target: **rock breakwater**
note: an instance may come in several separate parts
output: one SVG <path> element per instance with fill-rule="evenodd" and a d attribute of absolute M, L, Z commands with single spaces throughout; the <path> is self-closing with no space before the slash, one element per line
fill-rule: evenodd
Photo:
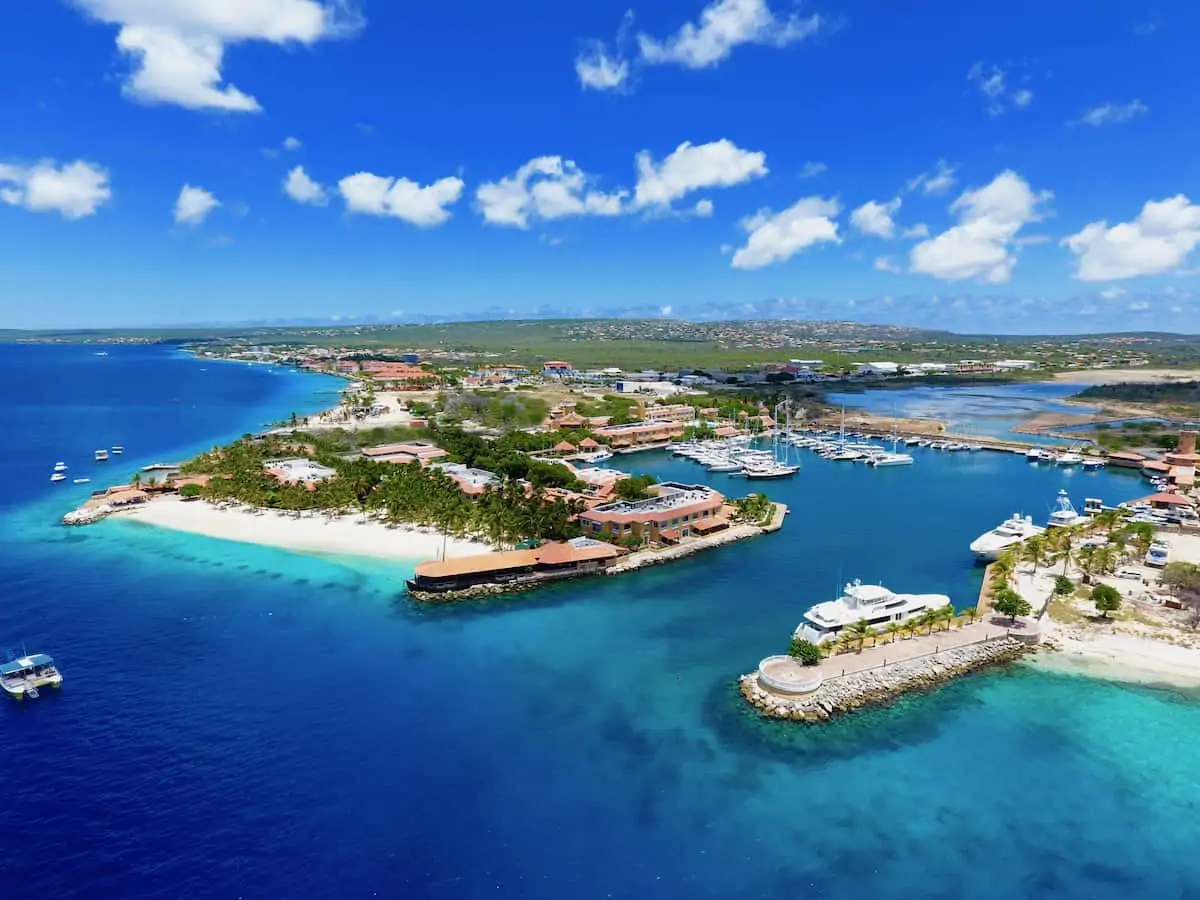
<path fill-rule="evenodd" d="M 906 693 L 931 689 L 949 680 L 987 667 L 1009 663 L 1034 650 L 1030 645 L 1011 637 L 1004 636 L 861 672 L 826 679 L 816 691 L 801 695 L 784 695 L 765 688 L 755 672 L 739 678 L 739 689 L 744 699 L 764 717 L 809 722 L 818 722 L 865 707 L 882 705 Z"/>

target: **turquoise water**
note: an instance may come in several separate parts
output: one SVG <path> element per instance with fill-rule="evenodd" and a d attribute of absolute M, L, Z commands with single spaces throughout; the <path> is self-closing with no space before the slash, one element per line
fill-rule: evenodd
<path fill-rule="evenodd" d="M 1024 383 L 978 387 L 943 387 L 929 386 L 830 394 L 828 402 L 866 411 L 876 415 L 940 419 L 947 422 L 952 432 L 1005 438 L 1040 443 L 1059 443 L 1055 439 L 1021 434 L 1012 429 L 1035 413 L 1063 413 L 1077 415 L 1089 411 L 1092 407 L 1067 405 L 1060 401 L 1079 392 L 1085 385 L 1056 382 L 1029 382 Z"/>
<path fill-rule="evenodd" d="M 1138 479 L 1113 473 L 1066 474 L 997 454 L 927 455 L 913 469 L 873 470 L 805 458 L 798 478 L 767 487 L 794 509 L 783 532 L 632 577 L 567 585 L 522 597 L 427 611 L 400 593 L 409 564 L 312 557 L 116 523 L 72 531 L 53 525 L 64 500 L 46 484 L 4 510 L 0 634 L 56 654 L 68 678 L 61 695 L 0 707 L 6 773 L 0 887 L 25 895 L 143 897 L 729 897 L 1185 897 L 1200 889 L 1190 852 L 1200 838 L 1196 697 L 1016 669 L 967 679 L 935 693 L 817 729 L 763 723 L 740 705 L 732 680 L 785 642 L 804 607 L 833 593 L 840 578 L 881 579 L 898 590 L 942 590 L 966 604 L 979 586 L 965 543 L 1017 507 L 1039 515 L 1060 485 L 1113 502 L 1143 492 Z M 301 401 L 304 378 L 235 368 L 253 408 L 218 430 L 234 434 Z M 153 456 L 205 442 L 203 435 L 156 439 L 153 419 L 126 411 L 118 398 L 107 414 L 126 442 Z M 661 455 L 618 459 L 664 475 L 699 477 L 698 466 Z M 27 410 L 31 430 L 55 408 L 49 395 Z M 18 434 L 2 436 L 10 460 L 25 454 Z M 26 464 L 44 476 L 41 452 Z M 733 492 L 735 480 L 709 476 Z"/>

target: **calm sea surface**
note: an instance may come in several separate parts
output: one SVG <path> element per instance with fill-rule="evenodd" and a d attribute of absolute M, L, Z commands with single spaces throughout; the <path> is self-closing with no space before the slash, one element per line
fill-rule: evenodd
<path fill-rule="evenodd" d="M 71 531 L 54 523 L 87 488 L 48 484 L 53 461 L 92 474 L 91 449 L 122 442 L 127 454 L 102 470 L 107 480 L 330 402 L 336 382 L 267 368 L 200 362 L 157 348 L 0 347 L 0 584 L 0 643 L 52 652 L 66 673 L 63 692 L 23 705 L 0 703 L 1 828 L 0 885 L 6 896 L 158 898 L 795 898 L 1178 898 L 1199 896 L 1200 706 L 1192 696 L 1016 670 L 974 677 L 892 707 L 812 730 L 762 723 L 741 708 L 732 683 L 764 654 L 783 648 L 803 609 L 854 577 L 973 602 L 980 580 L 965 545 L 1017 508 L 1042 517 L 1058 488 L 1115 502 L 1145 491 L 1134 476 L 1039 469 L 1010 454 L 922 455 L 912 469 L 874 470 L 804 457 L 799 477 L 768 489 L 794 510 L 782 533 L 632 577 L 567 586 L 523 597 L 427 612 L 400 593 L 410 563 L 302 556 L 113 522 Z M 695 465 L 662 455 L 622 460 L 663 476 L 700 478 Z M 710 476 L 724 490 L 746 490 L 726 476 Z"/>

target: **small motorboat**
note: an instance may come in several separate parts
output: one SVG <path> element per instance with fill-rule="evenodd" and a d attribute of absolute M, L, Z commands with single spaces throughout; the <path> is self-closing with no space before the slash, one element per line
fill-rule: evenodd
<path fill-rule="evenodd" d="M 66 471 L 68 467 L 65 462 L 58 461 L 54 464 L 53 469 L 54 472 L 62 472 Z"/>
<path fill-rule="evenodd" d="M 121 445 L 114 445 L 111 449 L 112 454 L 117 455 L 121 455 L 124 451 L 124 447 Z"/>
<path fill-rule="evenodd" d="M 66 475 L 60 472 L 54 472 L 50 477 L 50 481 L 55 483 L 64 481 L 66 479 Z"/>
<path fill-rule="evenodd" d="M 98 449 L 94 451 L 94 458 L 96 462 L 109 460 L 109 452 L 105 449 Z"/>
<path fill-rule="evenodd" d="M 73 484 L 85 484 L 90 483 L 90 478 L 82 477 L 73 479 Z"/>

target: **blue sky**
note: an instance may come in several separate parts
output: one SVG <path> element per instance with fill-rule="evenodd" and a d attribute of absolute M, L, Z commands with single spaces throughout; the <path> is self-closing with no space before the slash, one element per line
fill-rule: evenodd
<path fill-rule="evenodd" d="M 11 39 L 0 66 L 6 89 L 0 133 L 0 304 L 5 327 L 52 327 L 368 317 L 398 318 L 557 310 L 573 316 L 620 311 L 715 317 L 774 312 L 1005 331 L 1129 328 L 1198 331 L 1194 245 L 1200 243 L 1200 157 L 1194 151 L 1200 102 L 1192 61 L 1200 11 L 1194 2 L 1011 1 L 986 11 L 960 0 L 923 0 L 917 15 L 888 0 L 690 0 L 488 3 L 426 4 L 300 0 L 44 0 L 6 6 L 0 17 Z"/>

